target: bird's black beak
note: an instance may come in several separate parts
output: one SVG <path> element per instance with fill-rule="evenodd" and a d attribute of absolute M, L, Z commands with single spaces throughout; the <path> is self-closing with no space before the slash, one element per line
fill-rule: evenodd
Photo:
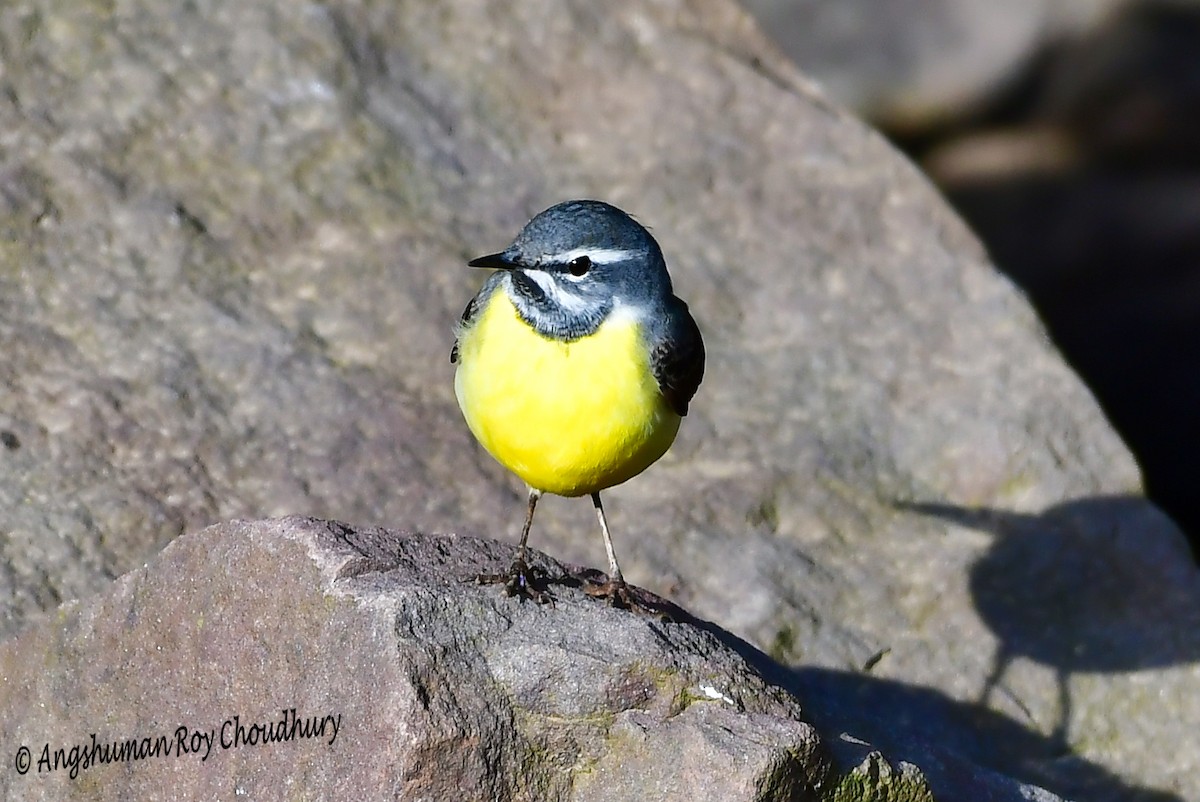
<path fill-rule="evenodd" d="M 503 252 L 479 257 L 468 262 L 468 266 L 472 267 L 511 270 L 518 267 L 517 263 L 509 258 Z"/>

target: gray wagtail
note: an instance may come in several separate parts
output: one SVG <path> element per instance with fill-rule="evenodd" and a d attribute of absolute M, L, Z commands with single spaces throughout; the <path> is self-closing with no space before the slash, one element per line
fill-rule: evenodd
<path fill-rule="evenodd" d="M 562 202 L 533 217 L 506 250 L 469 261 L 469 266 L 496 269 L 464 309 L 450 361 L 457 364 L 454 391 L 469 428 L 486 450 L 528 486 L 528 503 L 516 561 L 505 575 L 479 577 L 482 582 L 504 582 L 507 592 L 546 601 L 547 596 L 533 587 L 526 559 L 526 546 L 536 505 L 543 492 L 570 497 L 590 495 L 597 514 L 609 562 L 608 582 L 586 590 L 621 607 L 632 604 L 616 557 L 599 493 L 639 474 L 667 452 L 703 376 L 705 354 L 701 334 L 685 303 L 675 296 L 661 249 L 649 232 L 619 208 L 594 200 Z"/>

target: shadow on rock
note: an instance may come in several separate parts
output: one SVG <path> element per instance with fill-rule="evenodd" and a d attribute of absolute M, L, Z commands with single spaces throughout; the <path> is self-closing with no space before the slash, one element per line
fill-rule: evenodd
<path fill-rule="evenodd" d="M 1094 802 L 1184 802 L 1182 797 L 1168 792 L 1128 784 L 1105 767 L 1071 754 L 1064 754 L 1061 742 L 1055 736 L 1046 736 L 985 705 L 955 700 L 938 690 L 875 677 L 864 671 L 843 671 L 813 667 L 791 668 L 780 664 L 761 651 L 717 625 L 685 615 L 684 620 L 706 629 L 748 661 L 764 678 L 800 698 L 806 719 L 814 723 L 842 766 L 856 765 L 869 750 L 882 750 L 890 757 L 919 765 L 938 800 L 973 800 L 980 787 L 979 766 L 996 773 L 996 779 L 1030 787 L 1041 787 L 1061 797 Z"/>
<path fill-rule="evenodd" d="M 1057 505 L 1035 515 L 925 503 L 899 505 L 907 509 L 995 535 L 991 548 L 970 568 L 970 586 L 976 609 L 1001 642 L 979 701 L 985 704 L 996 691 L 1005 691 L 1004 674 L 1014 660 L 1023 656 L 1053 669 L 1058 674 L 1059 719 L 1051 738 L 1065 745 L 1072 709 L 1067 679 L 1074 672 L 1123 672 L 1195 662 L 1200 658 L 1200 639 L 1189 634 L 1200 631 L 1200 584 L 1189 561 L 1180 558 L 1187 548 L 1171 521 L 1143 498 L 1118 496 L 1085 499 Z"/>
<path fill-rule="evenodd" d="M 960 782 L 968 765 L 982 765 L 1027 784 L 1046 789 L 1066 799 L 1090 800 L 1097 802 L 1182 802 L 1182 798 L 1168 792 L 1131 786 L 1102 766 L 1074 756 L 1063 756 L 1056 740 L 1035 732 L 1007 716 L 978 705 L 953 700 L 939 691 L 878 678 L 862 673 L 815 668 L 785 669 L 785 686 L 802 699 L 806 715 L 837 751 L 855 748 L 841 733 L 865 740 L 894 757 L 918 763 L 929 778 L 938 799 L 968 799 Z M 954 754 L 932 753 L 926 744 L 953 745 Z"/>

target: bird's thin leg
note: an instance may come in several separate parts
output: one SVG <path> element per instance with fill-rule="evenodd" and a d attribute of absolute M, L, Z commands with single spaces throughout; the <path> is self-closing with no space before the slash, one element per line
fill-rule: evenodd
<path fill-rule="evenodd" d="M 654 616 L 663 621 L 673 621 L 669 605 L 665 605 L 661 599 L 640 589 L 627 586 L 617 561 L 605 514 L 600 498 L 599 491 L 591 495 L 600 525 L 609 562 L 609 571 L 607 583 L 599 584 L 595 583 L 585 584 L 584 590 L 588 596 L 607 599 L 612 606 Z"/>
<path fill-rule="evenodd" d="M 617 561 L 611 537 L 599 493 L 595 492 L 591 496 L 597 515 L 603 537 L 609 563 L 609 583 L 624 585 L 624 579 Z"/>
<path fill-rule="evenodd" d="M 507 572 L 500 574 L 482 574 L 475 577 L 475 581 L 480 584 L 503 584 L 507 595 L 512 596 L 529 597 L 540 603 L 551 602 L 552 598 L 549 594 L 534 585 L 545 585 L 545 571 L 539 568 L 531 568 L 526 561 L 527 553 L 527 543 L 536 506 L 542 492 L 530 487 L 528 497 L 527 511 L 520 538 L 517 557 Z"/>
<path fill-rule="evenodd" d="M 541 491 L 535 489 L 530 487 L 528 493 L 527 511 L 524 523 L 522 529 L 519 544 L 519 549 L 517 561 L 522 564 L 525 563 L 527 552 L 527 542 L 536 506 L 541 496 Z"/>
<path fill-rule="evenodd" d="M 606 519 L 599 493 L 591 493 L 591 496 L 600 525 L 609 561 L 608 582 L 585 588 L 585 592 L 590 596 L 608 599 L 613 606 L 623 608 L 630 608 L 640 611 L 653 612 L 634 598 L 625 582 L 617 561 Z"/>

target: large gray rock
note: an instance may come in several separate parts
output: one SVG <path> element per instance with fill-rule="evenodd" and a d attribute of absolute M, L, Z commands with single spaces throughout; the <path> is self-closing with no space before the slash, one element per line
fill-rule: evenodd
<path fill-rule="evenodd" d="M 765 656 L 711 624 L 667 622 L 610 607 L 571 587 L 557 586 L 555 605 L 538 606 L 462 580 L 514 555 L 512 546 L 452 536 L 405 535 L 304 519 L 220 525 L 176 540 L 147 568 L 135 570 L 91 602 L 66 604 L 57 615 L 0 646 L 0 712 L 10 768 L 0 775 L 5 799 L 148 799 L 170 787 L 173 798 L 480 800 L 753 800 L 763 802 L 890 800 L 932 802 L 917 767 L 872 753 L 839 771 L 793 695 L 765 680 L 752 663 L 772 668 Z M 1019 800 L 1041 793 L 972 766 L 943 780 L 954 798 Z M 564 568 L 538 555 L 535 561 L 557 575 Z"/>
<path fill-rule="evenodd" d="M 971 737 L 980 761 L 1068 796 L 1127 800 L 1144 791 L 1199 797 L 1200 670 L 1191 659 L 1200 594 L 1176 530 L 1140 498 L 1138 470 L 1088 394 L 1047 344 L 1032 313 L 924 180 L 881 139 L 818 96 L 733 5 L 722 0 L 599 3 L 524 0 L 499 17 L 485 3 L 331 2 L 297 8 L 290 3 L 50 3 L 11 3 L 0 16 L 2 164 L 0 175 L 0 530 L 3 630 L 11 634 L 62 599 L 92 595 L 181 533 L 219 519 L 293 512 L 431 531 L 515 532 L 523 510 L 519 485 L 474 445 L 455 407 L 447 358 L 454 321 L 482 277 L 462 263 L 503 245 L 530 214 L 566 197 L 600 196 L 651 224 L 709 343 L 709 372 L 673 452 L 646 474 L 605 496 L 626 573 L 788 662 L 819 672 L 855 671 L 868 691 L 926 688 L 939 715 L 975 711 L 1007 723 Z M 1113 615 L 1117 629 L 1163 620 L 1145 639 L 1115 637 L 1122 659 L 1086 665 L 1047 648 L 1041 618 L 993 593 L 980 598 L 973 568 L 1001 565 L 1005 574 L 982 588 L 1020 588 L 1051 578 L 1086 587 L 1095 565 L 1128 566 L 1121 593 L 1055 596 L 1069 622 Z M 588 503 L 546 499 L 531 543 L 573 563 L 600 563 L 603 554 Z M 988 560 L 1009 538 L 993 521 L 1018 521 L 1022 549 L 1044 538 L 1063 565 Z M 1077 502 L 1065 539 L 1055 509 Z"/>
<path fill-rule="evenodd" d="M 1121 8 L 1145 0 L 1009 0 L 999 3 L 982 0 L 890 0 L 882 3 L 871 0 L 743 0 L 788 55 L 824 85 L 840 101 L 877 120 L 901 129 L 916 129 L 950 122 L 980 109 L 1014 85 L 1045 47 L 1091 29 Z"/>

